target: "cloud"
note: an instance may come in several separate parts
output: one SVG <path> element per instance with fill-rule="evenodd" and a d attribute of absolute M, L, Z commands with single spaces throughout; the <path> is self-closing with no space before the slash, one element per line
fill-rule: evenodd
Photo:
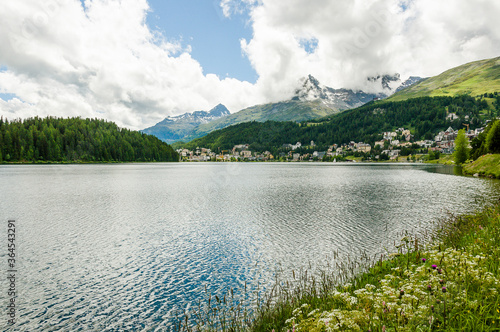
<path fill-rule="evenodd" d="M 328 86 L 374 90 L 366 78 L 378 75 L 400 73 L 403 77 L 411 75 L 431 76 L 469 61 L 498 56 L 500 52 L 500 31 L 497 20 L 500 14 L 500 2 L 493 0 L 473 2 L 461 0 L 454 1 L 408 0 L 319 0 L 315 1 L 299 0 L 280 1 L 272 0 L 263 0 L 261 4 L 253 8 L 251 15 L 254 34 L 251 40 L 242 40 L 241 46 L 259 75 L 259 84 L 264 85 L 268 95 L 282 96 L 290 82 L 311 73 Z M 309 41 L 313 43 L 314 49 L 308 49 Z"/>
<path fill-rule="evenodd" d="M 261 0 L 220 0 L 219 5 L 223 13 L 226 18 L 230 18 L 234 14 L 243 14 L 244 12 L 252 10 L 256 5 L 261 3 Z"/>
<path fill-rule="evenodd" d="M 0 93 L 14 93 L 17 98 L 0 104 L 0 114 L 9 118 L 39 115 L 98 117 L 109 119 L 129 128 L 141 129 L 160 121 L 166 116 L 203 109 L 207 110 L 221 102 L 234 111 L 252 104 L 255 87 L 249 83 L 228 78 L 220 79 L 214 75 L 205 75 L 199 63 L 189 55 L 190 48 L 182 49 L 179 42 L 168 41 L 160 34 L 150 31 L 145 22 L 150 9 L 146 0 L 132 0 L 110 1 L 103 0 L 85 1 L 85 9 L 78 0 L 53 0 L 46 2 L 31 0 L 4 3 L 0 16 L 0 64 L 4 67 L 0 72 Z"/>
<path fill-rule="evenodd" d="M 255 104 L 283 100 L 291 97 L 299 79 L 312 73 L 324 85 L 373 91 L 377 88 L 365 78 L 378 75 L 400 73 L 403 77 L 411 75 L 430 76 L 469 61 L 498 56 L 500 52 L 500 31 L 497 20 L 500 15 L 500 2 L 493 0 L 464 1 L 402 0 L 217 0 L 225 17 L 247 12 L 253 32 L 252 39 L 241 39 L 241 50 L 258 74 L 258 79 L 255 84 L 205 73 L 199 62 L 192 58 L 190 47 L 150 29 L 146 24 L 146 16 L 152 13 L 146 0 L 85 0 L 85 7 L 78 0 L 6 1 L 0 15 L 0 93 L 16 95 L 8 101 L 0 100 L 0 115 L 12 118 L 39 115 L 97 117 L 109 119 L 129 128 L 142 129 L 168 116 L 196 110 L 207 110 L 221 102 L 233 112 Z"/>

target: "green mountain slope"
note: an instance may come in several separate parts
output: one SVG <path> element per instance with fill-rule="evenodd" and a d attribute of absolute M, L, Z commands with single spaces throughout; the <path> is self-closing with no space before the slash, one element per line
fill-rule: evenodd
<path fill-rule="evenodd" d="M 308 123 L 280 122 L 268 121 L 263 123 L 257 122 L 240 123 L 223 129 L 214 131 L 204 137 L 192 141 L 182 146 L 191 149 L 202 147 L 210 148 L 215 151 L 231 149 L 236 144 L 250 144 L 250 149 L 254 151 L 270 151 L 275 154 L 283 145 L 298 142 L 306 143 L 314 140 L 318 151 L 325 150 L 334 143 L 338 144 L 347 143 L 351 141 L 371 143 L 381 139 L 381 132 L 392 131 L 400 127 L 409 128 L 416 139 L 432 139 L 437 132 L 444 130 L 451 126 L 456 129 L 461 128 L 466 116 L 470 119 L 470 128 L 474 129 L 483 126 L 486 115 L 484 110 L 489 110 L 489 104 L 483 99 L 466 96 L 456 97 L 424 97 L 398 102 L 385 102 L 371 103 L 353 110 L 348 110 L 317 123 Z M 460 116 L 453 121 L 447 117 L 447 111 L 453 111 Z"/>
<path fill-rule="evenodd" d="M 391 101 L 400 101 L 418 97 L 431 96 L 455 96 L 464 94 L 472 96 L 478 96 L 487 93 L 492 93 L 500 91 L 500 57 L 473 62 L 451 69 L 435 77 L 428 78 L 397 93 L 386 100 Z"/>
<path fill-rule="evenodd" d="M 141 131 L 147 134 L 153 135 L 165 142 L 170 143 L 183 140 L 187 137 L 191 137 L 195 129 L 201 124 L 210 122 L 230 114 L 230 113 L 224 105 L 220 104 L 208 112 L 202 111 L 198 111 L 191 113 L 187 113 L 177 116 L 164 118 L 164 120 L 151 127 L 147 128 Z"/>
<path fill-rule="evenodd" d="M 333 89 L 323 85 L 310 74 L 295 91 L 294 95 L 290 100 L 253 106 L 232 114 L 221 117 L 208 119 L 196 123 L 191 119 L 192 115 L 186 114 L 172 118 L 168 118 L 152 127 L 143 131 L 154 135 L 167 142 L 186 141 L 201 137 L 215 130 L 224 128 L 231 125 L 252 121 L 262 122 L 267 121 L 291 121 L 298 122 L 320 118 L 358 107 L 371 101 L 375 98 L 382 98 L 387 96 L 383 93 L 376 94 L 346 89 Z M 399 76 L 391 77 L 375 78 L 375 84 L 390 81 L 399 80 Z M 176 142 L 174 146 L 180 146 Z"/>
<path fill-rule="evenodd" d="M 254 121 L 258 122 L 273 121 L 292 121 L 299 122 L 307 120 L 319 118 L 331 115 L 339 112 L 339 110 L 328 107 L 323 104 L 321 100 L 311 101 L 293 101 L 289 101 L 253 106 L 219 119 L 200 125 L 195 129 L 193 134 L 189 139 L 201 137 L 215 130 L 224 128 L 235 124 Z"/>

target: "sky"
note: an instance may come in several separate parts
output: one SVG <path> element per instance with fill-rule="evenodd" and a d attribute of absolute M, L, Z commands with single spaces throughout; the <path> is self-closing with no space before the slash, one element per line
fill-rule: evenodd
<path fill-rule="evenodd" d="M 409 76 L 432 76 L 467 62 L 500 56 L 500 1 L 493 0 L 286 0 L 46 0 L 4 1 L 0 15 L 0 116 L 9 119 L 44 116 L 104 118 L 131 129 L 144 129 L 167 117 L 200 110 L 209 110 L 221 102 L 233 113 L 253 105 L 289 99 L 304 77 L 311 74 L 323 84 L 335 88 L 347 88 L 369 92 L 380 92 L 380 86 L 368 81 L 367 77 L 399 73 L 403 79 Z"/>

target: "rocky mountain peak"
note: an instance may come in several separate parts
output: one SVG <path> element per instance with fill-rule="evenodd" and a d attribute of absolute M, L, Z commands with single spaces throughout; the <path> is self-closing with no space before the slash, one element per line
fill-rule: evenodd
<path fill-rule="evenodd" d="M 207 113 L 210 115 L 216 117 L 220 117 L 225 116 L 230 114 L 229 110 L 223 105 L 221 104 L 219 104 Z"/>
<path fill-rule="evenodd" d="M 183 119 L 188 119 L 191 121 L 196 121 L 200 122 L 210 121 L 230 114 L 229 110 L 222 104 L 219 104 L 209 111 L 196 111 L 192 113 L 185 113 L 181 115 L 175 116 L 171 116 L 167 117 L 164 121 L 177 121 Z"/>
<path fill-rule="evenodd" d="M 385 74 L 387 75 L 379 75 L 371 77 L 368 77 L 367 80 L 368 81 L 372 83 L 379 84 L 382 88 L 384 90 L 390 93 L 397 89 L 401 83 L 400 73 L 396 73 L 392 75 Z"/>
<path fill-rule="evenodd" d="M 301 87 L 295 90 L 294 96 L 291 100 L 308 101 L 313 101 L 319 99 L 327 99 L 328 97 L 325 92 L 326 87 L 322 86 L 318 80 L 314 77 L 312 75 L 308 75 L 308 77 L 302 79 Z"/>

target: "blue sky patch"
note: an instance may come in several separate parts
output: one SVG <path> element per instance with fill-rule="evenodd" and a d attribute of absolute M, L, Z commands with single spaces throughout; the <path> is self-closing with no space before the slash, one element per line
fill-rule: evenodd
<path fill-rule="evenodd" d="M 7 101 L 12 100 L 12 99 L 18 97 L 14 94 L 10 93 L 0 93 L 0 99 L 5 100 L 3 101 Z"/>
<path fill-rule="evenodd" d="M 311 39 L 302 39 L 300 42 L 300 46 L 309 54 L 313 54 L 316 50 L 318 46 L 318 39 L 314 38 L 309 38 Z"/>
<path fill-rule="evenodd" d="M 248 40 L 252 39 L 252 29 L 248 22 L 248 13 L 235 14 L 229 18 L 224 17 L 218 1 L 197 0 L 183 1 L 172 1 L 150 0 L 149 3 L 151 10 L 147 17 L 147 23 L 151 30 L 157 30 L 168 40 L 180 40 L 183 48 L 188 45 L 192 46 L 191 56 L 201 64 L 205 75 L 211 73 L 215 74 L 221 78 L 230 77 L 255 83 L 258 77 L 247 58 L 242 53 L 240 42 L 242 38 Z"/>

